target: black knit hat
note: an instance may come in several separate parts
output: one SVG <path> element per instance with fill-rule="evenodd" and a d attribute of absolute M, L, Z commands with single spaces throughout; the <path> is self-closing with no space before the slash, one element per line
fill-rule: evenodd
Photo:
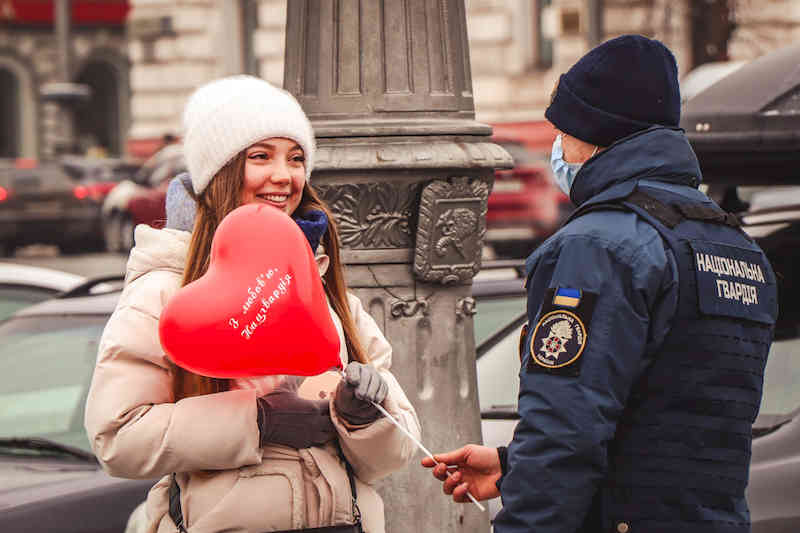
<path fill-rule="evenodd" d="M 566 73 L 561 76 L 553 94 L 551 102 L 545 113 L 546 118 L 560 130 L 583 141 L 601 146 L 608 146 L 617 140 L 656 124 L 677 127 L 680 119 L 680 96 L 676 61 L 670 50 L 660 42 L 638 35 L 624 35 L 601 44 L 587 53 Z"/>

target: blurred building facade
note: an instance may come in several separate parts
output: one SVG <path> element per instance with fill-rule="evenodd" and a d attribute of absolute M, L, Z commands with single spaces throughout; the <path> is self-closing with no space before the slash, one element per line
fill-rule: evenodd
<path fill-rule="evenodd" d="M 159 146 L 161 135 L 168 132 L 180 134 L 182 109 L 187 97 L 198 85 L 220 76 L 241 73 L 256 75 L 280 86 L 283 82 L 283 61 L 285 42 L 286 0 L 132 0 L 132 9 L 128 19 L 129 53 L 131 64 L 131 107 L 133 119 L 128 147 L 132 155 L 143 157 Z"/>
<path fill-rule="evenodd" d="M 160 147 L 164 133 L 180 134 L 180 116 L 185 99 L 195 87 L 218 76 L 249 72 L 279 85 L 283 83 L 286 0 L 71 0 L 73 19 L 71 80 L 89 85 L 93 93 L 90 102 L 76 113 L 75 134 L 81 148 L 95 144 L 112 154 L 125 153 L 142 158 Z M 622 33 L 640 33 L 662 40 L 675 52 L 682 77 L 695 66 L 713 61 L 750 59 L 800 39 L 800 2 L 793 0 L 466 0 L 475 107 L 478 120 L 494 124 L 519 123 L 529 127 L 543 123 L 543 113 L 557 77 L 593 45 Z M 54 32 L 54 4 L 60 0 L 0 0 L 0 157 L 53 155 L 59 138 L 58 105 L 42 100 L 40 87 L 58 79 L 58 48 Z M 408 10 L 423 0 L 407 0 Z"/>
<path fill-rule="evenodd" d="M 125 152 L 130 121 L 129 104 L 130 100 L 128 47 L 125 30 L 129 6 L 128 0 L 109 0 L 102 2 L 87 0 L 71 0 L 70 61 L 64 61 L 56 34 L 56 0 L 0 0 L 0 157 L 49 157 L 59 150 L 84 151 L 94 149 L 103 153 L 118 154 Z M 42 98 L 43 90 L 49 83 L 71 81 L 86 85 L 91 92 L 90 100 L 75 108 L 70 139 L 73 146 L 60 146 L 65 138 L 59 104 Z M 63 65 L 69 65 L 67 76 L 61 72 Z"/>
<path fill-rule="evenodd" d="M 750 59 L 800 38 L 800 3 L 793 0 L 466 0 L 474 95 L 477 119 L 491 123 L 523 123 L 529 135 L 538 123 L 543 125 L 544 139 L 550 134 L 543 123 L 543 113 L 558 77 L 593 45 L 623 33 L 640 33 L 662 40 L 675 52 L 681 76 L 697 65 L 712 61 Z M 287 0 L 232 0 L 225 2 L 194 0 L 131 0 L 132 10 L 129 16 L 129 51 L 131 63 L 132 121 L 129 147 L 134 155 L 150 151 L 164 132 L 179 131 L 182 103 L 194 87 L 217 76 L 241 72 L 257 75 L 279 85 L 283 82 L 284 26 Z"/>
<path fill-rule="evenodd" d="M 800 41 L 800 2 L 793 0 L 468 0 L 469 10 L 468 24 L 476 109 L 479 119 L 489 122 L 505 122 L 541 120 L 552 90 L 559 76 L 596 43 L 626 33 L 638 33 L 661 40 L 675 52 L 681 78 L 697 66 L 711 62 L 749 60 L 793 42 Z"/>

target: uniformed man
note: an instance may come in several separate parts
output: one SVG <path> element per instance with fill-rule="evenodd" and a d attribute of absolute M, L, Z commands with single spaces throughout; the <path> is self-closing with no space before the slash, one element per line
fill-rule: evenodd
<path fill-rule="evenodd" d="M 630 34 L 609 41 L 588 52 L 559 81 L 545 115 L 558 131 L 550 159 L 556 181 L 578 208 L 564 226 L 526 259 L 529 327 L 522 343 L 518 424 L 507 450 L 471 445 L 439 456 L 434 474 L 456 501 L 465 502 L 467 489 L 479 500 L 502 495 L 503 508 L 494 521 L 494 532 L 743 533 L 751 531 L 745 494 L 751 449 L 751 428 L 761 401 L 763 374 L 777 312 L 775 276 L 762 250 L 739 228 L 738 222 L 697 189 L 701 179 L 699 164 L 679 125 L 680 100 L 675 57 L 661 42 Z"/>

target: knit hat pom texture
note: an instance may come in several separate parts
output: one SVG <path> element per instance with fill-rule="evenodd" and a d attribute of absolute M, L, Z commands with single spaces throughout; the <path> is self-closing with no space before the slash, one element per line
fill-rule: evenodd
<path fill-rule="evenodd" d="M 243 150 L 259 141 L 274 137 L 282 137 L 294 140 L 304 150 L 306 179 L 310 178 L 314 160 L 315 142 L 311 124 L 298 102 L 290 93 L 256 77 L 240 75 L 215 80 L 195 90 L 186 104 L 183 115 L 184 133 L 183 141 L 185 157 L 195 193 L 200 194 L 208 185 L 216 173 Z"/>

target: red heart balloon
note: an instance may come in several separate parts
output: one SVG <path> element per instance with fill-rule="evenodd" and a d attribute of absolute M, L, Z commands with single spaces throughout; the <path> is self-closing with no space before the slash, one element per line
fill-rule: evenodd
<path fill-rule="evenodd" d="M 314 376 L 334 367 L 342 368 L 339 356 L 339 336 L 332 320 L 315 259 L 303 232 L 289 216 L 273 206 L 249 204 L 236 209 L 224 218 L 213 237 L 209 269 L 203 276 L 178 290 L 165 307 L 159 320 L 159 331 L 162 347 L 176 364 L 192 372 L 210 377 L 231 378 L 281 374 Z"/>

